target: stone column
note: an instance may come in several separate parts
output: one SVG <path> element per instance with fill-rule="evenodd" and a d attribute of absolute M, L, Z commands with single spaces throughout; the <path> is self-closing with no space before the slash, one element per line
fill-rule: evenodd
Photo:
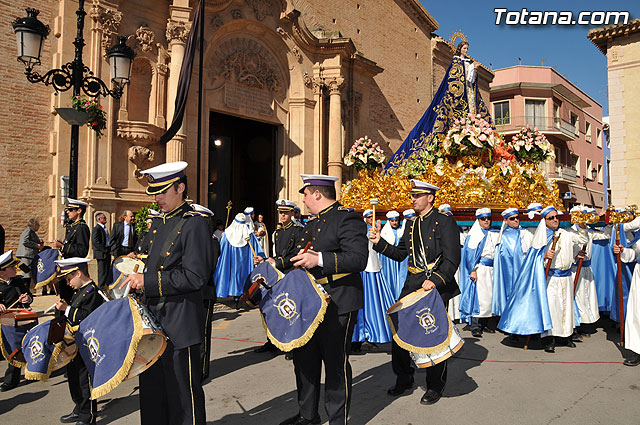
<path fill-rule="evenodd" d="M 336 189 L 339 200 L 339 194 L 342 183 L 343 156 L 342 147 L 342 131 L 341 96 L 341 89 L 344 83 L 344 77 L 336 77 L 325 80 L 328 88 L 330 96 L 329 103 L 329 118 L 328 163 L 328 174 L 332 176 L 338 177 Z"/>
<path fill-rule="evenodd" d="M 190 8 L 175 5 L 181 2 L 174 1 L 174 5 L 170 7 L 170 11 L 171 16 L 168 20 L 166 31 L 166 35 L 169 45 L 170 55 L 169 78 L 167 88 L 167 126 L 171 125 L 175 111 L 174 110 L 179 77 L 180 72 L 185 52 L 186 43 L 191 25 L 188 21 Z M 186 137 L 184 123 L 172 140 L 167 143 L 166 156 L 166 162 L 180 161 L 184 159 Z"/>

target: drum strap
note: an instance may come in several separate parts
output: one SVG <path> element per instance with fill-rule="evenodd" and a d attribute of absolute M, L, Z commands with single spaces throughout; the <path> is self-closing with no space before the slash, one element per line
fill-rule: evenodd
<path fill-rule="evenodd" d="M 169 252 L 168 251 L 175 241 L 181 230 L 188 216 L 183 216 L 176 224 L 169 234 L 164 243 L 159 253 Z M 167 256 L 161 254 L 160 260 L 153 270 L 159 270 L 163 264 Z M 161 309 L 165 303 L 166 297 L 160 297 L 157 306 L 158 309 Z"/>

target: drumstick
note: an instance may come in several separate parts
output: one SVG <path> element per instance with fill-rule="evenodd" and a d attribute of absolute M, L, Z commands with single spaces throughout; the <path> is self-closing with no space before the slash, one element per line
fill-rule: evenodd
<path fill-rule="evenodd" d="M 123 298 L 128 296 L 130 291 L 130 285 L 128 282 L 123 296 Z M 139 268 L 139 264 L 136 264 L 134 267 L 133 273 L 137 273 Z"/>
<path fill-rule="evenodd" d="M 305 248 L 304 248 L 302 253 L 298 255 L 301 255 L 306 253 L 310 247 L 311 243 L 311 241 L 309 241 L 305 246 Z M 295 268 L 294 266 L 294 269 L 298 269 L 297 265 Z"/>
<path fill-rule="evenodd" d="M 54 304 L 50 306 L 50 307 L 45 310 L 43 314 L 47 314 L 53 310 L 54 310 L 56 306 L 55 302 Z"/>
<path fill-rule="evenodd" d="M 11 309 L 12 308 L 17 304 L 18 304 L 19 300 L 19 299 L 17 300 L 8 307 L 7 310 Z"/>

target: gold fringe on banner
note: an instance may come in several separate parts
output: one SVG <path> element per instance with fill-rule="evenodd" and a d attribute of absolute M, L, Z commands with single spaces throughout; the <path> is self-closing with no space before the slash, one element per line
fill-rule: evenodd
<path fill-rule="evenodd" d="M 126 379 L 134 362 L 140 340 L 142 339 L 143 331 L 142 320 L 135 302 L 132 298 L 128 297 L 129 305 L 133 322 L 134 330 L 130 344 L 125 358 L 123 364 L 112 378 L 111 378 L 105 383 L 94 388 L 90 385 L 91 395 L 90 399 L 94 400 L 105 395 L 114 389 Z"/>
<path fill-rule="evenodd" d="M 311 339 L 317 328 L 324 319 L 330 298 L 319 289 L 315 283 L 315 279 L 309 272 L 305 270 L 314 289 L 320 298 L 321 300 L 321 307 L 311 324 L 305 333 L 300 337 L 287 343 L 282 343 L 273 336 L 267 327 L 267 326 L 261 311 L 262 322 L 268 338 L 276 347 L 282 351 L 287 352 L 291 351 L 296 348 L 302 347 Z"/>

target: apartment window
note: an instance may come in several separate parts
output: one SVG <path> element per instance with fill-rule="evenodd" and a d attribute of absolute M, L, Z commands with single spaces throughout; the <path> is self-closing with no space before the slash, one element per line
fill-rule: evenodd
<path fill-rule="evenodd" d="M 597 147 L 603 148 L 602 147 L 602 130 L 600 129 L 596 129 L 596 133 L 597 137 L 596 136 Z"/>
<path fill-rule="evenodd" d="M 570 123 L 574 130 L 574 134 L 577 136 L 579 134 L 579 130 L 578 126 L 579 124 L 578 117 L 576 114 L 572 113 L 570 113 Z"/>
<path fill-rule="evenodd" d="M 588 159 L 587 158 L 586 163 L 585 178 L 589 180 L 593 180 L 591 175 L 593 167 L 592 161 Z"/>
<path fill-rule="evenodd" d="M 493 104 L 494 108 L 494 112 L 495 122 L 496 125 L 503 125 L 510 124 L 510 118 L 509 101 L 504 101 L 502 102 L 497 102 Z"/>
<path fill-rule="evenodd" d="M 588 122 L 586 122 L 585 125 L 585 137 L 587 142 L 591 143 L 591 124 Z"/>
<path fill-rule="evenodd" d="M 579 177 L 580 175 L 581 168 L 580 165 L 580 156 L 576 155 L 572 155 L 573 161 L 573 165 L 576 170 L 576 173 Z"/>
<path fill-rule="evenodd" d="M 597 167 L 597 179 L 598 183 L 602 184 L 603 182 L 603 174 L 602 165 L 598 164 Z"/>
<path fill-rule="evenodd" d="M 525 118 L 526 124 L 536 127 L 540 128 L 544 128 L 545 118 L 545 100 L 535 100 L 525 99 Z"/>

